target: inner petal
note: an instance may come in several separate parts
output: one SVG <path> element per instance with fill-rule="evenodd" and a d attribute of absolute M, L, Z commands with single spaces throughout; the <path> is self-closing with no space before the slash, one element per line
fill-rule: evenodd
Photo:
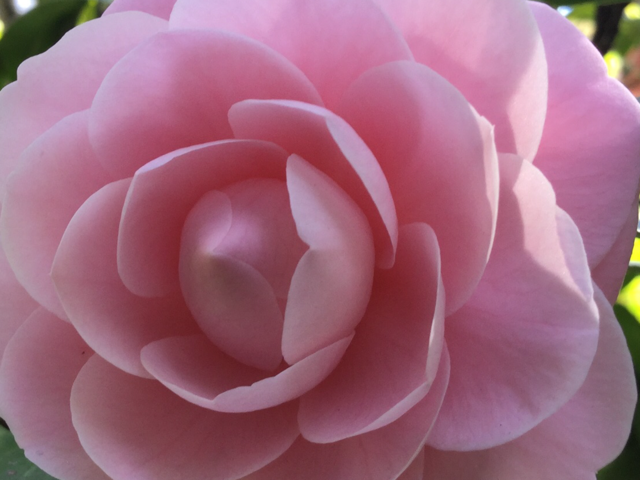
<path fill-rule="evenodd" d="M 267 370 L 275 370 L 282 361 L 281 344 L 283 325 L 283 314 L 280 306 L 285 304 L 292 275 L 300 258 L 306 249 L 305 244 L 298 238 L 289 203 L 287 188 L 284 182 L 268 179 L 251 179 L 231 185 L 224 191 L 212 191 L 203 196 L 188 215 L 183 231 L 180 258 L 180 281 L 185 300 L 205 335 L 224 352 L 245 365 Z"/>
<path fill-rule="evenodd" d="M 286 307 L 282 347 L 284 358 L 290 364 L 297 362 L 324 347 L 350 334 L 362 318 L 370 298 L 375 263 L 373 237 L 365 216 L 351 198 L 330 178 L 296 154 L 289 157 L 287 168 L 287 183 L 291 199 L 292 210 L 299 236 L 310 248 L 300 259 L 293 276 Z"/>

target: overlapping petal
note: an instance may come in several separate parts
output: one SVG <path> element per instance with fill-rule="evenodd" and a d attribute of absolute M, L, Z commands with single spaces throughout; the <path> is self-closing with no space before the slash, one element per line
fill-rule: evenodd
<path fill-rule="evenodd" d="M 424 462 L 424 450 L 421 450 L 420 452 L 413 461 L 402 474 L 397 480 L 423 480 Z"/>
<path fill-rule="evenodd" d="M 432 387 L 426 397 L 404 415 L 394 422 L 380 429 L 330 444 L 313 444 L 301 437 L 279 458 L 261 470 L 242 480 L 272 480 L 295 479 L 316 480 L 351 480 L 356 479 L 379 480 L 387 480 L 399 477 L 421 453 L 422 447 L 440 407 L 447 385 L 449 374 L 449 357 L 445 346 L 443 351 L 441 364 Z"/>
<path fill-rule="evenodd" d="M 0 323 L 0 360 L 9 341 L 20 326 L 27 318 L 39 305 L 36 301 L 31 298 L 17 280 L 7 260 L 3 249 L 0 247 L 0 315 L 2 319 Z"/>
<path fill-rule="evenodd" d="M 421 0 L 373 0 L 381 6 L 403 33 L 417 61 L 435 70 L 457 88 L 473 106 L 495 126 L 498 151 L 516 153 L 529 160 L 533 159 L 537 150 L 545 121 L 547 86 L 547 68 L 543 44 L 534 19 L 525 0 L 474 0 L 425 2 Z"/>
<path fill-rule="evenodd" d="M 412 224 L 401 229 L 397 261 L 392 270 L 377 272 L 370 303 L 362 321 L 357 327 L 355 339 L 337 368 L 321 385 L 302 397 L 299 415 L 299 423 L 302 435 L 308 440 L 317 443 L 330 443 L 380 428 L 396 420 L 422 399 L 431 387 L 437 373 L 444 340 L 444 291 L 441 280 L 439 248 L 434 232 L 426 224 Z"/>
<path fill-rule="evenodd" d="M 402 35 L 377 6 L 369 0 L 354 0 L 347 2 L 339 0 L 273 0 L 269 2 L 258 0 L 220 0 L 213 2 L 205 0 L 177 0 L 170 22 L 171 29 L 192 28 L 218 29 L 239 33 L 255 39 L 281 53 L 301 70 L 317 88 L 326 106 L 333 109 L 351 82 L 368 69 L 394 60 L 409 60 L 413 57 Z"/>
<path fill-rule="evenodd" d="M 72 385 L 78 373 L 93 352 L 70 325 L 41 307 L 33 313 L 22 325 L 8 345 L 0 369 L 0 406 L 3 417 L 7 420 L 19 446 L 25 450 L 26 456 L 50 474 L 69 480 L 108 480 L 107 476 L 96 466 L 83 449 L 72 424 L 69 403 Z"/>
<path fill-rule="evenodd" d="M 82 369 L 74 384 L 71 397 L 72 419 L 83 447 L 92 459 L 114 480 L 174 480 L 178 478 L 220 480 L 237 479 L 258 469 L 279 457 L 294 441 L 298 435 L 295 419 L 297 403 L 289 403 L 267 410 L 239 415 L 216 412 L 199 407 L 182 399 L 158 382 L 128 375 L 95 355 Z"/>
<path fill-rule="evenodd" d="M 315 386 L 334 370 L 352 339 L 353 335 L 332 344 L 310 355 L 294 365 L 285 368 L 276 375 L 269 377 L 262 371 L 241 364 L 217 350 L 204 336 L 174 337 L 154 342 L 144 348 L 142 354 L 143 364 L 152 375 L 177 394 L 194 404 L 217 411 L 235 413 L 259 410 L 273 407 L 295 399 Z"/>
<path fill-rule="evenodd" d="M 438 238 L 442 255 L 442 273 L 447 295 L 447 313 L 453 312 L 467 300 L 482 275 L 492 244 L 495 227 L 498 193 L 498 168 L 492 129 L 486 121 L 477 115 L 466 99 L 437 73 L 422 65 L 408 62 L 395 62 L 371 70 L 358 79 L 348 90 L 338 111 L 362 138 L 378 160 L 388 182 L 400 223 L 425 222 L 433 228 Z"/>
<path fill-rule="evenodd" d="M 447 320 L 447 341 L 451 355 L 452 373 L 446 398 L 429 441 L 429 445 L 446 450 L 474 450 L 492 447 L 518 437 L 551 415 L 573 395 L 584 381 L 596 350 L 598 335 L 598 315 L 594 302 L 589 269 L 579 233 L 568 215 L 556 208 L 552 186 L 531 163 L 506 154 L 500 158 L 501 191 L 496 241 L 484 276 L 469 302 Z"/>
<path fill-rule="evenodd" d="M 18 69 L 18 81 L 2 89 L 0 96 L 0 194 L 3 194 L 6 178 L 15 166 L 23 150 L 42 133 L 68 115 L 89 108 L 98 89 L 105 76 L 115 63 L 142 41 L 166 28 L 167 23 L 159 18 L 139 12 L 125 12 L 83 24 L 70 31 L 55 45 L 45 53 L 26 60 Z"/>
<path fill-rule="evenodd" d="M 574 397 L 557 412 L 521 437 L 503 445 L 486 450 L 473 452 L 445 452 L 427 448 L 424 472 L 425 478 L 436 478 L 440 480 L 455 480 L 471 478 L 475 480 L 515 479 L 524 480 L 545 480 L 551 478 L 560 478 L 564 480 L 580 480 L 595 478 L 595 473 L 619 454 L 627 439 L 637 395 L 633 374 L 633 369 L 624 337 L 610 306 L 602 293 L 596 290 L 596 299 L 600 315 L 600 332 L 597 351 L 587 378 Z"/>
<path fill-rule="evenodd" d="M 328 110 L 301 102 L 277 100 L 247 100 L 234 105 L 229 112 L 229 122 L 236 138 L 259 139 L 274 142 L 289 152 L 300 156 L 329 176 L 354 199 L 367 217 L 373 233 L 378 265 L 389 269 L 393 264 L 398 233 L 397 218 L 394 203 L 387 180 L 376 159 L 367 146 L 346 122 Z"/>
<path fill-rule="evenodd" d="M 273 144 L 252 140 L 240 141 L 228 140 L 189 147 L 166 155 L 150 162 L 136 172 L 133 178 L 125 204 L 119 229 L 118 250 L 118 268 L 123 281 L 131 291 L 143 296 L 162 296 L 178 288 L 178 271 L 182 225 L 188 213 L 202 195 L 211 190 L 215 190 L 251 177 L 284 179 L 287 153 Z"/>
<path fill-rule="evenodd" d="M 8 182 L 7 193 L 4 197 L 0 230 L 3 246 L 14 273 L 34 299 L 61 318 L 66 316 L 55 290 L 50 274 L 54 257 L 63 234 L 74 213 L 90 195 L 110 181 L 109 177 L 96 159 L 88 140 L 87 128 L 88 112 L 84 111 L 66 117 L 40 137 L 21 155 L 21 161 Z"/>
<path fill-rule="evenodd" d="M 241 386 L 258 382 L 266 376 L 264 371 L 241 363 L 215 347 L 207 337 L 202 334 L 170 337 L 155 341 L 144 347 L 141 356 L 143 364 L 148 371 L 168 388 L 191 403 L 215 410 L 212 406 L 216 397 L 221 393 Z"/>
<path fill-rule="evenodd" d="M 100 160 L 108 171 L 121 178 L 129 176 L 150 160 L 180 148 L 232 137 L 232 133 L 227 120 L 227 111 L 234 103 L 249 98 L 286 98 L 319 104 L 320 99 L 314 87 L 300 70 L 276 52 L 253 40 L 229 32 L 196 30 L 175 30 L 155 35 L 125 56 L 107 75 L 96 95 L 92 105 L 89 131 L 92 144 Z"/>
<path fill-rule="evenodd" d="M 640 107 L 626 88 L 608 75 L 600 54 L 586 37 L 557 12 L 543 4 L 530 3 L 536 17 L 545 45 L 549 68 L 549 93 L 548 112 L 539 152 L 535 159 L 536 164 L 553 185 L 556 192 L 558 205 L 569 213 L 580 229 L 591 267 L 596 266 L 612 247 L 627 220 L 631 208 L 637 205 L 640 170 Z"/>
<path fill-rule="evenodd" d="M 287 182 L 292 212 L 300 239 L 308 245 L 309 249 L 301 258 L 293 275 L 285 312 L 282 342 L 282 353 L 286 363 L 293 364 L 324 347 L 351 334 L 362 318 L 370 298 L 374 272 L 374 249 L 371 231 L 363 214 L 356 205 L 334 181 L 300 157 L 294 154 L 289 159 L 287 165 Z"/>
<path fill-rule="evenodd" d="M 103 187 L 86 201 L 73 217 L 62 239 L 53 264 L 52 276 L 62 304 L 71 322 L 83 339 L 101 356 L 127 372 L 145 377 L 149 376 L 140 361 L 140 351 L 148 343 L 169 336 L 196 332 L 197 328 L 181 297 L 177 295 L 151 299 L 139 297 L 131 293 L 123 284 L 117 272 L 116 253 L 118 229 L 122 209 L 130 180 L 122 180 Z"/>

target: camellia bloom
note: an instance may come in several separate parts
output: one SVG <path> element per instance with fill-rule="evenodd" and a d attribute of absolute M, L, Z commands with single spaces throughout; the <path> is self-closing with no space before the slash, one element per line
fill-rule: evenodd
<path fill-rule="evenodd" d="M 543 4 L 507 0 L 116 0 L 102 18 L 77 27 L 46 53 L 22 64 L 17 81 L 0 92 L 1 237 L 2 241 L 0 411 L 31 461 L 62 480 L 548 480 L 587 480 L 621 451 L 629 432 L 637 394 L 629 354 L 611 308 L 627 264 L 636 226 L 640 151 L 640 107 L 616 80 L 609 79 L 599 53 L 562 16 Z"/>

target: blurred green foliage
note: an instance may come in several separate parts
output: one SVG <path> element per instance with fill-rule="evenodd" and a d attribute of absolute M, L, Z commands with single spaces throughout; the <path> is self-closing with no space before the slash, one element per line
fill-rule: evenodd
<path fill-rule="evenodd" d="M 26 59 L 45 51 L 58 41 L 66 32 L 78 24 L 97 17 L 99 4 L 97 0 L 44 0 L 35 8 L 19 18 L 6 28 L 0 41 L 0 88 L 16 79 L 17 67 Z"/>

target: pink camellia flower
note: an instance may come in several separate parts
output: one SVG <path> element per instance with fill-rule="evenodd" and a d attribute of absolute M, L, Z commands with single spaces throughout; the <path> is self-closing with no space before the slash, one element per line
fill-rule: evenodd
<path fill-rule="evenodd" d="M 542 4 L 509 0 L 116 0 L 102 18 L 76 27 L 48 52 L 22 64 L 17 81 L 0 92 L 1 263 L 0 410 L 30 460 L 62 480 L 587 480 L 620 452 L 629 433 L 636 392 L 629 354 L 611 307 L 623 277 L 636 226 L 640 153 L 640 109 L 632 95 L 608 76 L 596 49 L 559 14 Z"/>

